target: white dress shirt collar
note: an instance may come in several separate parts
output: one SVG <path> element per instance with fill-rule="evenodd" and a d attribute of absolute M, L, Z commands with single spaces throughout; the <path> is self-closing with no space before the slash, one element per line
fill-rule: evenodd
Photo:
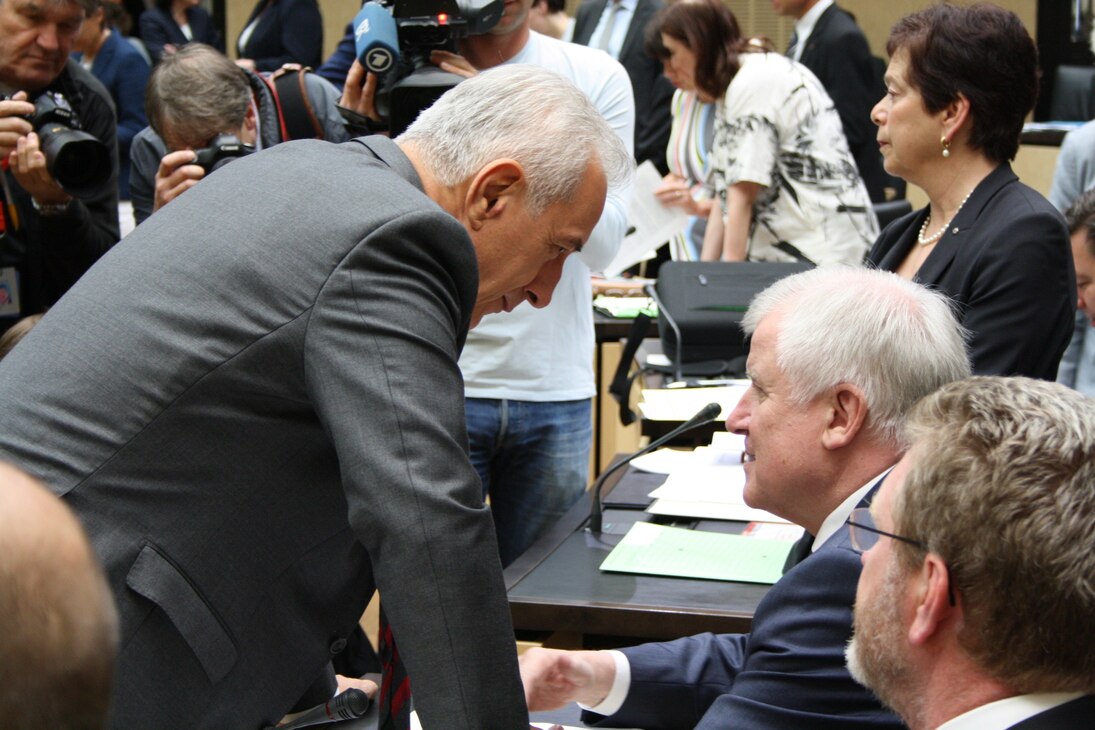
<path fill-rule="evenodd" d="M 793 59 L 799 62 L 806 44 L 820 16 L 833 4 L 835 0 L 821 0 L 795 22 L 794 27 L 797 42 L 793 50 Z"/>
<path fill-rule="evenodd" d="M 824 520 L 814 540 L 811 552 L 815 552 L 822 545 L 834 534 L 835 534 L 848 519 L 853 511 L 871 488 L 893 469 L 889 467 L 850 495 L 834 510 Z"/>
<path fill-rule="evenodd" d="M 1020 695 L 993 702 L 957 716 L 939 726 L 936 730 L 1004 730 L 1034 716 L 1083 696 L 1084 692 L 1069 692 L 1067 693 L 1047 693 Z"/>

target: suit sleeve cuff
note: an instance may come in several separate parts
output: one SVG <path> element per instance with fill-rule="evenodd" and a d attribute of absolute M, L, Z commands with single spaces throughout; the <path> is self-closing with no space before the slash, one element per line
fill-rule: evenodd
<path fill-rule="evenodd" d="M 582 709 L 606 716 L 614 714 L 623 706 L 628 694 L 631 680 L 629 660 L 622 652 L 614 650 L 607 651 L 615 661 L 615 675 L 612 687 L 604 699 L 598 704 L 594 706 L 588 706 L 578 703 Z"/>

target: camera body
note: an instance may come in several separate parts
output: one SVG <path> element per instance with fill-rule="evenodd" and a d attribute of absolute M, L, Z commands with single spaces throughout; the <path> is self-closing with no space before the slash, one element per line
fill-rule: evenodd
<path fill-rule="evenodd" d="M 354 20 L 356 51 L 363 65 L 382 78 L 376 98 L 377 111 L 387 120 L 393 137 L 405 130 L 423 109 L 429 106 L 446 91 L 462 81 L 462 77 L 444 72 L 429 63 L 432 50 L 455 50 L 458 39 L 487 32 L 497 24 L 504 11 L 504 0 L 369 0 Z"/>
<path fill-rule="evenodd" d="M 106 144 L 84 131 L 77 113 L 64 95 L 55 91 L 45 91 L 34 100 L 35 110 L 27 118 L 39 136 L 41 149 L 46 158 L 49 173 L 65 191 L 76 197 L 90 197 L 100 185 L 108 180 L 111 173 L 110 151 Z"/>
<path fill-rule="evenodd" d="M 219 134 L 212 141 L 208 147 L 196 150 L 194 164 L 201 166 L 207 174 L 221 167 L 234 159 L 250 154 L 256 150 L 254 146 L 241 143 L 237 136 L 230 134 Z"/>

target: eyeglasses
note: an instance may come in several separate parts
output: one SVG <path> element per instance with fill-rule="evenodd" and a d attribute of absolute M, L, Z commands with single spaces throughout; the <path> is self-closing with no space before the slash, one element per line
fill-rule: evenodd
<path fill-rule="evenodd" d="M 906 543 L 928 553 L 928 547 L 922 542 L 903 536 L 881 530 L 873 526 L 873 521 L 868 508 L 856 508 L 852 512 L 847 522 L 849 529 L 849 534 L 853 549 L 861 554 L 869 550 L 876 545 L 880 537 L 885 536 Z M 957 605 L 953 583 L 951 579 L 949 567 L 944 562 L 944 567 L 947 574 L 947 582 L 949 603 L 953 607 Z"/>
<path fill-rule="evenodd" d="M 922 543 L 916 540 L 881 530 L 875 527 L 869 509 L 860 507 L 853 510 L 848 520 L 851 541 L 853 548 L 860 553 L 868 551 L 876 544 L 882 535 L 914 546 L 927 552 L 927 547 Z"/>

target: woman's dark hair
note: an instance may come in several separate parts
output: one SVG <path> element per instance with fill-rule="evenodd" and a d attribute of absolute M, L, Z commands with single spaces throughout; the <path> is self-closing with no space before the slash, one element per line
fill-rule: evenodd
<path fill-rule="evenodd" d="M 926 109 L 932 113 L 939 112 L 961 95 L 969 100 L 972 120 L 970 144 L 996 163 L 1002 163 L 1015 157 L 1024 120 L 1035 104 L 1039 85 L 1036 47 L 1025 27 L 1014 13 L 990 4 L 977 4 L 966 8 L 942 3 L 902 18 L 892 29 L 886 49 L 891 57 L 898 51 L 906 51 L 908 58 L 908 82 L 919 91 Z"/>
<path fill-rule="evenodd" d="M 701 92 L 713 99 L 721 98 L 740 67 L 738 55 L 741 51 L 742 37 L 739 26 L 732 12 L 719 0 L 679 0 L 663 9 L 650 21 L 645 30 L 645 46 L 647 53 L 663 62 L 671 56 L 660 40 L 662 34 L 672 37 L 686 46 L 696 55 L 695 84 Z"/>

